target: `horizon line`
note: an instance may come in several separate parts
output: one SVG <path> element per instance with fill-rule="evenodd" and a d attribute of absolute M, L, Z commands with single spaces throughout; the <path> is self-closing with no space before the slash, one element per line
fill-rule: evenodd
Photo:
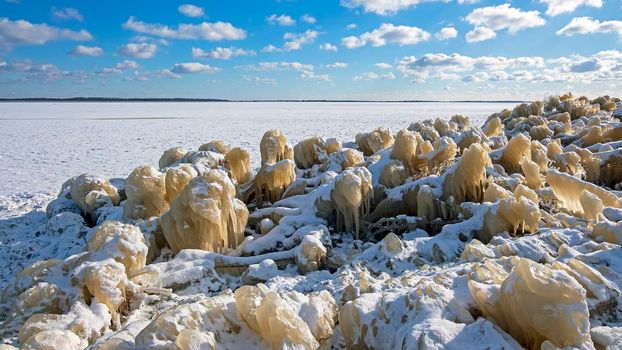
<path fill-rule="evenodd" d="M 78 97 L 58 98 L 36 97 L 25 97 L 21 98 L 0 98 L 0 102 L 325 102 L 370 103 L 424 103 L 428 102 L 441 103 L 520 103 L 524 100 L 442 100 L 424 99 L 420 100 L 416 99 L 406 100 L 382 100 L 360 99 L 228 99 L 206 98 L 172 98 L 162 97 L 146 98 L 132 97 L 128 98 L 114 97 Z"/>

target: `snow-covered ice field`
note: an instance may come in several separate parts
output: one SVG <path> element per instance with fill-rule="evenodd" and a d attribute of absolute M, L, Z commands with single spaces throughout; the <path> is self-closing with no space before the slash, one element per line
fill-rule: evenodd
<path fill-rule="evenodd" d="M 138 164 L 156 164 L 163 150 L 173 146 L 196 149 L 202 144 L 217 139 L 248 149 L 251 153 L 253 164 L 257 165 L 260 138 L 265 131 L 276 127 L 285 133 L 292 144 L 303 138 L 315 135 L 338 138 L 343 141 L 353 141 L 356 132 L 368 131 L 381 126 L 396 131 L 418 120 L 441 117 L 446 119 L 455 114 L 467 115 L 479 126 L 488 115 L 506 108 L 513 108 L 516 103 L 339 103 L 253 102 L 161 103 L 0 103 L 0 165 L 0 216 L 7 213 L 2 213 L 6 196 L 18 193 L 56 193 L 64 181 L 72 176 L 86 172 L 111 177 L 126 177 Z"/>
<path fill-rule="evenodd" d="M 516 103 L 290 103 L 282 102 L 224 103 L 0 103 L 0 278 L 0 290 L 27 264 L 44 256 L 54 256 L 54 252 L 45 252 L 45 247 L 50 246 L 49 236 L 41 234 L 47 220 L 45 209 L 48 202 L 55 198 L 63 182 L 72 176 L 84 173 L 98 174 L 110 177 L 125 177 L 139 164 L 156 164 L 163 151 L 176 145 L 195 150 L 202 144 L 214 140 L 221 140 L 250 150 L 254 167 L 258 166 L 260 141 L 264 132 L 271 128 L 278 128 L 286 134 L 291 145 L 315 134 L 326 137 L 335 137 L 345 142 L 353 141 L 356 133 L 382 127 L 396 131 L 416 121 L 431 118 L 449 118 L 456 113 L 466 115 L 479 125 L 492 113 L 513 107 Z"/>

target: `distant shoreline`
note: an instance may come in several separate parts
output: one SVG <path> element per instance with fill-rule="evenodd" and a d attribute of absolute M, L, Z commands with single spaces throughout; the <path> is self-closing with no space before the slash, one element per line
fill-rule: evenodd
<path fill-rule="evenodd" d="M 525 101 L 515 100 L 349 100 L 305 99 L 272 99 L 264 100 L 260 99 L 254 100 L 240 100 L 218 99 L 186 98 L 118 98 L 96 97 L 74 97 L 70 98 L 0 98 L 0 102 L 67 102 L 71 103 L 90 102 L 238 102 L 297 102 L 301 103 L 310 102 L 319 102 L 332 103 L 336 102 L 347 103 L 520 103 Z"/>

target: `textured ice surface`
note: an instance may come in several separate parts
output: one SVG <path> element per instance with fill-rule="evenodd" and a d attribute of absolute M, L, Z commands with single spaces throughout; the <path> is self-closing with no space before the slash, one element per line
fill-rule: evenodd
<path fill-rule="evenodd" d="M 439 117 L 447 119 L 458 113 L 471 117 L 473 125 L 481 125 L 487 116 L 502 109 L 514 107 L 515 103 L 278 103 L 233 103 L 0 103 L 0 165 L 0 196 L 25 191 L 35 192 L 44 191 L 56 193 L 66 179 L 85 172 L 113 177 L 125 177 L 139 164 L 157 165 L 163 150 L 175 146 L 194 149 L 212 140 L 220 140 L 249 149 L 254 168 L 259 165 L 259 143 L 264 132 L 271 128 L 278 128 L 286 134 L 290 143 L 294 144 L 315 134 L 322 137 L 334 137 L 341 141 L 350 141 L 357 132 L 366 132 L 381 126 L 395 132 L 419 120 Z"/>

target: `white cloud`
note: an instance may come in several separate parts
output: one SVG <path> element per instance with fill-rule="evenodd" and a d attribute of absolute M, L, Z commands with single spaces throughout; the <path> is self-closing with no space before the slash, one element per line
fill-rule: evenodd
<path fill-rule="evenodd" d="M 314 66 L 309 64 L 303 64 L 299 62 L 295 61 L 290 62 L 284 61 L 278 62 L 261 62 L 251 65 L 239 66 L 247 70 L 261 71 L 284 70 L 307 71 L 314 70 Z"/>
<path fill-rule="evenodd" d="M 316 18 L 308 14 L 306 14 L 301 17 L 301 19 L 302 21 L 309 24 L 315 24 L 317 22 Z"/>
<path fill-rule="evenodd" d="M 94 46 L 92 47 L 81 45 L 77 45 L 70 53 L 71 55 L 78 56 L 93 56 L 91 57 L 100 56 L 104 54 L 103 49 L 99 47 Z"/>
<path fill-rule="evenodd" d="M 578 17 L 572 19 L 571 22 L 555 33 L 558 35 L 572 36 L 578 34 L 610 33 L 616 33 L 622 39 L 622 21 L 617 20 L 603 21 L 602 22 L 596 19 L 589 17 Z"/>
<path fill-rule="evenodd" d="M 181 75 L 174 73 L 169 69 L 163 69 L 158 71 L 158 76 L 162 78 L 167 78 L 180 79 L 181 77 Z"/>
<path fill-rule="evenodd" d="M 82 22 L 84 19 L 82 15 L 77 9 L 73 8 L 63 8 L 59 9 L 55 8 L 52 8 L 52 17 L 59 20 L 76 20 L 80 22 Z"/>
<path fill-rule="evenodd" d="M 131 69 L 137 69 L 140 67 L 138 63 L 136 61 L 130 60 L 125 60 L 122 62 L 120 62 L 115 65 L 115 68 L 122 70 Z"/>
<path fill-rule="evenodd" d="M 474 10 L 466 16 L 466 21 L 475 26 L 481 26 L 486 27 L 494 31 L 507 30 L 511 33 L 515 33 L 521 30 L 541 26 L 545 24 L 545 20 L 539 16 L 539 11 L 523 11 L 517 8 L 513 8 L 507 3 L 502 5 L 479 8 Z"/>
<path fill-rule="evenodd" d="M 378 68 L 383 69 L 391 69 L 392 67 L 392 65 L 386 63 L 382 63 L 383 62 L 379 63 L 377 63 L 374 65 Z"/>
<path fill-rule="evenodd" d="M 489 28 L 481 26 L 477 26 L 472 30 L 467 33 L 465 37 L 467 41 L 467 42 L 471 43 L 472 42 L 479 42 L 488 40 L 492 39 L 496 37 L 496 33 L 492 30 Z"/>
<path fill-rule="evenodd" d="M 61 69 L 55 65 L 44 63 L 35 63 L 30 60 L 18 60 L 11 62 L 6 62 L 0 65 L 0 73 L 5 73 L 20 74 L 24 78 L 20 80 L 49 81 L 72 77 L 83 78 L 86 73 L 79 71 L 73 72 Z"/>
<path fill-rule="evenodd" d="M 279 48 L 273 45 L 268 45 L 262 49 L 262 52 L 270 52 L 291 51 L 295 51 L 301 49 L 303 45 L 311 43 L 319 36 L 319 32 L 312 30 L 308 30 L 302 33 L 285 33 L 283 37 L 286 40 L 282 48 Z"/>
<path fill-rule="evenodd" d="M 560 14 L 573 12 L 580 6 L 589 6 L 598 8 L 602 7 L 603 3 L 602 0 L 540 0 L 538 1 L 547 5 L 546 14 L 550 16 L 556 16 Z"/>
<path fill-rule="evenodd" d="M 374 13 L 383 16 L 394 14 L 399 11 L 419 4 L 422 0 L 341 0 L 340 4 L 345 7 L 352 8 L 357 8 L 361 7 L 365 13 Z"/>
<path fill-rule="evenodd" d="M 329 43 L 324 43 L 319 46 L 320 50 L 329 51 L 338 51 L 338 50 L 337 46 L 333 45 Z"/>
<path fill-rule="evenodd" d="M 281 49 L 271 44 L 266 46 L 260 51 L 267 53 L 269 53 L 281 51 Z"/>
<path fill-rule="evenodd" d="M 278 15 L 274 14 L 266 18 L 266 22 L 272 25 L 276 25 L 277 24 L 283 26 L 291 26 L 295 24 L 296 22 L 293 18 L 287 15 Z"/>
<path fill-rule="evenodd" d="M 297 72 L 300 78 L 306 80 L 310 80 L 328 82 L 332 81 L 332 77 L 328 75 L 321 75 L 315 74 L 313 65 L 309 64 L 305 64 L 295 61 L 290 62 L 286 61 L 281 61 L 279 62 L 260 62 L 256 64 L 242 66 L 238 66 L 235 68 L 241 68 L 250 71 L 264 71 L 287 70 L 291 70 Z"/>
<path fill-rule="evenodd" d="M 255 76 L 251 76 L 243 75 L 242 78 L 243 80 L 256 83 L 258 84 L 271 85 L 276 85 L 276 80 L 272 78 L 267 78 Z"/>
<path fill-rule="evenodd" d="M 340 69 L 347 68 L 348 66 L 348 64 L 343 62 L 334 62 L 336 63 L 328 64 L 326 66 L 327 68 Z"/>
<path fill-rule="evenodd" d="M 135 70 L 140 67 L 138 63 L 132 60 L 125 60 L 118 63 L 112 67 L 106 67 L 100 70 L 95 72 L 96 75 L 102 76 L 114 74 L 122 74 L 126 70 Z"/>
<path fill-rule="evenodd" d="M 82 41 L 88 41 L 94 39 L 88 31 L 84 30 L 74 31 L 55 27 L 44 24 L 34 24 L 25 20 L 10 20 L 0 16 L 0 47 L 9 48 L 14 45 L 30 44 L 37 45 L 41 45 L 51 41 L 63 40 Z"/>
<path fill-rule="evenodd" d="M 618 81 L 622 79 L 622 52 L 615 50 L 609 50 L 596 53 L 588 57 L 577 55 L 572 55 L 544 60 L 542 57 L 535 56 L 515 57 L 491 56 L 470 57 L 454 53 L 450 55 L 440 53 L 434 54 L 426 54 L 420 57 L 408 56 L 398 62 L 397 69 L 406 76 L 412 77 L 418 82 L 423 82 L 430 78 L 442 80 L 452 80 L 477 83 L 486 81 L 493 82 L 505 81 L 528 82 L 578 82 L 588 84 L 595 81 Z"/>
<path fill-rule="evenodd" d="M 446 40 L 451 39 L 457 37 L 458 33 L 458 32 L 455 28 L 451 27 L 445 27 L 435 34 L 435 37 L 439 40 Z"/>
<path fill-rule="evenodd" d="M 332 77 L 330 75 L 322 74 L 319 75 L 314 73 L 313 71 L 304 71 L 300 73 L 300 77 L 305 80 L 310 80 L 322 82 L 330 82 L 332 81 Z"/>
<path fill-rule="evenodd" d="M 218 47 L 210 51 L 205 51 L 199 48 L 193 47 L 192 50 L 192 57 L 197 58 L 228 60 L 234 57 L 239 56 L 254 56 L 256 55 L 255 51 L 242 49 L 233 47 L 227 48 L 222 47 Z"/>
<path fill-rule="evenodd" d="M 289 51 L 298 50 L 305 44 L 311 43 L 319 36 L 319 32 L 312 30 L 308 30 L 303 33 L 287 33 L 284 35 L 284 39 L 290 40 L 285 42 L 283 48 L 285 51 Z"/>
<path fill-rule="evenodd" d="M 479 0 L 457 0 L 458 4 L 474 4 L 479 2 Z"/>
<path fill-rule="evenodd" d="M 178 11 L 185 16 L 195 18 L 204 16 L 204 9 L 195 5 L 189 4 L 183 4 L 178 7 Z"/>
<path fill-rule="evenodd" d="M 231 24 L 227 22 L 217 22 L 211 23 L 205 22 L 198 24 L 180 24 L 175 28 L 160 24 L 156 24 L 146 23 L 138 20 L 134 17 L 130 17 L 123 25 L 123 28 L 139 33 L 163 38 L 172 39 L 199 40 L 217 41 L 224 40 L 241 40 L 246 38 L 246 31 L 235 27 Z"/>
<path fill-rule="evenodd" d="M 214 73 L 220 71 L 220 68 L 214 67 L 209 65 L 203 64 L 196 62 L 190 62 L 186 63 L 178 63 L 173 66 L 170 71 L 175 74 L 185 74 L 206 73 Z"/>
<path fill-rule="evenodd" d="M 400 25 L 399 27 L 389 23 L 384 23 L 378 28 L 370 32 L 366 32 L 357 37 L 358 36 L 351 36 L 342 38 L 342 45 L 350 49 L 368 45 L 376 47 L 383 46 L 389 44 L 396 44 L 401 46 L 406 45 L 413 45 L 423 41 L 429 40 L 430 34 L 420 28 Z"/>
<path fill-rule="evenodd" d="M 346 28 L 346 29 L 350 30 L 355 29 L 358 27 L 357 24 L 353 23 L 351 23 L 347 25 Z"/>
<path fill-rule="evenodd" d="M 364 74 L 358 75 L 353 78 L 354 81 L 362 81 L 377 80 L 382 79 L 391 80 L 395 79 L 395 75 L 391 72 L 389 72 L 385 74 L 378 74 L 374 72 L 365 72 Z"/>
<path fill-rule="evenodd" d="M 133 58 L 144 59 L 148 59 L 154 57 L 157 50 L 157 45 L 150 43 L 129 43 L 124 45 L 119 48 L 118 53 L 125 56 Z"/>

